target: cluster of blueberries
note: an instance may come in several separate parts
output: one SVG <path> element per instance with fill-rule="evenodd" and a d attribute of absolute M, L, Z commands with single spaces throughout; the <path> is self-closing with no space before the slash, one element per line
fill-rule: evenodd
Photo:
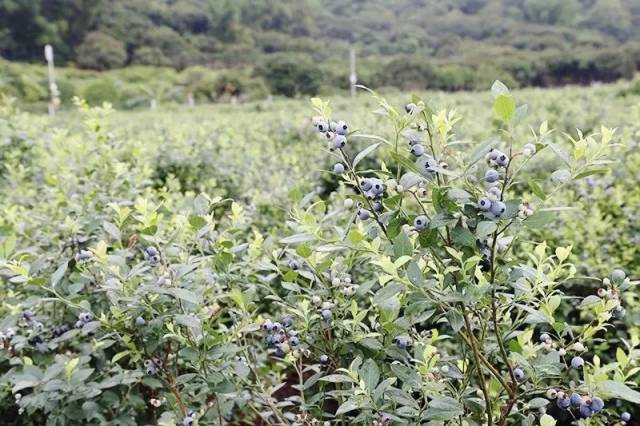
<path fill-rule="evenodd" d="M 334 273 L 331 283 L 333 287 L 338 289 L 343 295 L 349 297 L 355 295 L 359 287 L 358 285 L 353 283 L 350 275 L 345 273 L 340 274 L 338 273 Z"/>
<path fill-rule="evenodd" d="M 561 391 L 557 391 L 554 389 L 549 389 L 546 396 L 550 399 L 557 399 L 556 405 L 563 410 L 569 410 L 573 408 L 577 410 L 581 418 L 588 418 L 593 416 L 604 409 L 604 401 L 600 398 L 596 396 L 590 397 L 584 397 L 575 392 L 571 394 Z"/>
<path fill-rule="evenodd" d="M 150 246 L 146 248 L 145 248 L 143 252 L 144 258 L 146 262 L 153 266 L 159 265 L 161 261 L 161 257 L 160 253 L 157 248 L 153 247 L 154 246 Z"/>
<path fill-rule="evenodd" d="M 612 309 L 611 314 L 614 319 L 619 320 L 623 319 L 626 314 L 626 310 L 620 303 L 618 290 L 611 285 L 618 286 L 624 284 L 628 279 L 624 271 L 617 269 L 612 272 L 610 279 L 606 278 L 603 280 L 603 284 L 608 288 L 598 288 L 597 295 L 602 298 L 606 298 L 617 301 L 619 303 Z"/>
<path fill-rule="evenodd" d="M 145 360 L 144 364 L 146 369 L 146 374 L 150 376 L 153 376 L 157 374 L 162 368 L 162 360 L 158 358 L 154 357 L 154 358 L 146 360 Z"/>
<path fill-rule="evenodd" d="M 282 357 L 286 354 L 293 348 L 297 347 L 299 344 L 298 332 L 291 328 L 293 325 L 293 320 L 290 316 L 286 316 L 279 322 L 273 322 L 267 318 L 262 325 L 262 328 L 265 334 L 265 343 L 270 347 L 275 347 L 276 352 L 276 356 Z"/>
<path fill-rule="evenodd" d="M 364 193 L 363 195 L 368 199 L 372 200 L 371 206 L 374 212 L 378 213 L 383 211 L 384 208 L 382 202 L 382 198 L 384 194 L 385 188 L 383 181 L 381 179 L 372 177 L 370 178 L 363 178 L 360 183 L 361 188 Z M 360 206 L 357 211 L 357 215 L 360 220 L 365 221 L 369 219 L 371 215 L 370 211 Z"/>
<path fill-rule="evenodd" d="M 339 121 L 333 121 L 327 122 L 319 117 L 314 117 L 313 124 L 320 133 L 324 134 L 328 141 L 328 149 L 332 151 L 341 149 L 345 147 L 347 143 L 347 139 L 346 136 L 348 132 L 348 127 L 347 123 L 341 120 Z"/>

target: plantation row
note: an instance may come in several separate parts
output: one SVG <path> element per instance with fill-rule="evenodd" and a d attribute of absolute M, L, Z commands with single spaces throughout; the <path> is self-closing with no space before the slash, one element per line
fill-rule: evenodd
<path fill-rule="evenodd" d="M 217 425 L 222 424 L 454 424 L 475 425 L 634 424 L 640 416 L 640 345 L 638 217 L 640 160 L 638 96 L 619 97 L 619 86 L 511 92 L 498 81 L 487 94 L 393 96 L 386 100 L 374 93 L 362 93 L 354 100 L 278 101 L 274 104 L 204 107 L 183 111 L 122 113 L 76 101 L 78 111 L 60 113 L 53 119 L 19 111 L 7 97 L 0 103 L 0 262 L 1 288 L 0 411 L 7 424 Z"/>

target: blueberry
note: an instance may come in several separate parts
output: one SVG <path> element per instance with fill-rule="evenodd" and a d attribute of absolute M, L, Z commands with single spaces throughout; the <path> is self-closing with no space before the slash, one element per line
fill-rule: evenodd
<path fill-rule="evenodd" d="M 373 179 L 371 178 L 364 178 L 361 185 L 363 191 L 370 191 L 373 185 Z"/>
<path fill-rule="evenodd" d="M 187 415 L 183 420 L 183 426 L 193 426 L 193 425 L 195 421 L 194 417 L 191 415 Z"/>
<path fill-rule="evenodd" d="M 408 344 L 409 343 L 407 338 L 402 336 L 398 336 L 395 340 L 396 345 L 398 348 L 399 349 L 403 350 L 407 348 Z"/>
<path fill-rule="evenodd" d="M 611 281 L 615 284 L 622 284 L 626 276 L 625 272 L 619 269 L 617 269 L 612 272 L 611 277 Z"/>
<path fill-rule="evenodd" d="M 320 121 L 317 125 L 317 130 L 322 133 L 326 133 L 329 129 L 329 124 L 324 121 Z"/>
<path fill-rule="evenodd" d="M 427 216 L 423 215 L 418 215 L 414 220 L 414 225 L 415 229 L 419 231 L 423 230 L 427 226 L 428 222 Z"/>
<path fill-rule="evenodd" d="M 339 135 L 346 135 L 348 131 L 348 126 L 345 121 L 338 121 L 336 124 L 335 128 L 335 132 Z"/>
<path fill-rule="evenodd" d="M 272 345 L 277 342 L 274 341 L 274 336 L 270 335 L 267 335 L 265 338 L 265 343 L 266 343 L 268 347 Z"/>
<path fill-rule="evenodd" d="M 620 417 L 621 420 L 625 422 L 629 422 L 631 419 L 631 414 L 627 412 L 623 412 Z"/>
<path fill-rule="evenodd" d="M 368 191 L 375 195 L 378 195 L 383 193 L 384 191 L 384 187 L 383 182 L 379 179 L 375 178 L 371 178 L 371 187 Z"/>
<path fill-rule="evenodd" d="M 489 161 L 490 160 L 496 161 L 497 159 L 500 155 L 505 155 L 500 151 L 496 149 L 492 148 L 491 148 L 487 154 L 486 157 Z"/>
<path fill-rule="evenodd" d="M 138 327 L 142 327 L 146 325 L 146 322 L 144 318 L 140 316 L 138 316 L 135 320 L 135 325 Z"/>
<path fill-rule="evenodd" d="M 279 322 L 274 322 L 272 327 L 272 331 L 275 333 L 278 333 L 283 330 L 283 327 L 281 323 Z"/>
<path fill-rule="evenodd" d="M 594 396 L 591 400 L 590 406 L 594 413 L 597 412 L 601 411 L 604 407 L 604 402 L 601 398 L 597 397 Z"/>
<path fill-rule="evenodd" d="M 589 405 L 583 404 L 579 406 L 579 413 L 582 418 L 588 418 L 592 416 L 593 414 L 593 412 Z"/>
<path fill-rule="evenodd" d="M 359 209 L 357 214 L 359 219 L 363 221 L 368 220 L 370 217 L 370 213 L 368 210 L 364 209 Z"/>
<path fill-rule="evenodd" d="M 292 326 L 293 324 L 293 320 L 291 316 L 284 316 L 286 317 L 282 318 L 281 322 L 283 326 L 283 327 L 288 328 Z"/>
<path fill-rule="evenodd" d="M 501 201 L 496 201 L 491 204 L 491 208 L 490 209 L 491 213 L 497 217 L 500 217 L 505 213 L 506 209 L 506 205 Z"/>
<path fill-rule="evenodd" d="M 423 145 L 421 144 L 414 144 L 411 148 L 410 150 L 411 154 L 415 156 L 415 157 L 419 157 L 423 155 L 425 151 L 425 149 Z"/>
<path fill-rule="evenodd" d="M 499 178 L 499 174 L 496 170 L 492 169 L 488 169 L 485 173 L 485 177 L 484 178 L 487 182 L 492 183 L 493 183 L 497 182 Z"/>
<path fill-rule="evenodd" d="M 583 403 L 583 399 L 579 394 L 575 393 L 573 393 L 572 395 L 571 393 L 570 399 L 572 406 L 577 407 L 578 407 Z"/>
<path fill-rule="evenodd" d="M 547 398 L 550 399 L 554 399 L 558 396 L 558 392 L 554 389 L 548 389 L 546 393 Z"/>
<path fill-rule="evenodd" d="M 571 363 L 571 367 L 575 369 L 578 369 L 584 366 L 584 362 L 583 358 L 579 356 L 576 356 L 572 358 Z"/>
<path fill-rule="evenodd" d="M 345 168 L 343 164 L 341 163 L 336 163 L 334 166 L 334 173 L 339 174 L 341 174 L 345 172 Z"/>
<path fill-rule="evenodd" d="M 85 323 L 91 322 L 94 318 L 92 314 L 88 312 L 84 312 L 79 315 L 79 320 Z"/>
<path fill-rule="evenodd" d="M 299 344 L 299 340 L 297 336 L 293 336 L 289 338 L 289 344 L 292 346 L 297 346 Z"/>
<path fill-rule="evenodd" d="M 33 329 L 38 332 L 42 332 L 44 328 L 44 324 L 42 322 L 38 321 L 34 321 L 32 327 L 33 325 Z"/>
<path fill-rule="evenodd" d="M 298 261 L 294 259 L 290 259 L 288 263 L 288 267 L 294 271 L 299 269 L 300 267 L 300 265 Z"/>
<path fill-rule="evenodd" d="M 509 159 L 505 154 L 500 153 L 495 160 L 495 161 L 498 165 L 502 167 L 506 167 L 508 165 Z"/>
<path fill-rule="evenodd" d="M 571 407 L 571 402 L 568 396 L 564 396 L 563 398 L 558 398 L 557 403 L 557 405 L 560 409 L 565 410 L 569 409 L 570 405 Z"/>
<path fill-rule="evenodd" d="M 481 198 L 478 202 L 478 208 L 481 210 L 485 211 L 489 211 L 491 207 L 491 202 L 488 198 L 484 197 L 486 198 Z"/>
<path fill-rule="evenodd" d="M 23 312 L 23 318 L 29 321 L 35 316 L 35 314 L 32 310 L 28 309 Z"/>
<path fill-rule="evenodd" d="M 145 261 L 146 261 L 153 266 L 159 264 L 161 260 L 161 257 L 159 252 L 155 247 L 151 246 L 145 248 L 143 253 Z"/>
<path fill-rule="evenodd" d="M 265 332 L 271 332 L 273 328 L 273 324 L 271 320 L 268 319 L 263 322 L 262 327 Z"/>
<path fill-rule="evenodd" d="M 327 355 L 323 354 L 319 357 L 319 362 L 322 364 L 327 364 L 329 361 L 329 357 Z"/>
<path fill-rule="evenodd" d="M 626 310 L 621 306 L 616 306 L 611 313 L 613 318 L 619 320 L 623 319 L 626 313 Z"/>
<path fill-rule="evenodd" d="M 157 367 L 154 365 L 148 365 L 146 368 L 146 374 L 150 376 L 156 375 L 158 370 Z"/>
<path fill-rule="evenodd" d="M 334 137 L 333 142 L 333 147 L 336 149 L 341 149 L 345 147 L 347 143 L 347 140 L 345 136 L 339 134 Z"/>
<path fill-rule="evenodd" d="M 92 259 L 93 255 L 93 253 L 89 251 L 85 250 L 81 250 L 75 255 L 75 259 L 76 263 L 81 264 L 85 263 Z"/>
<path fill-rule="evenodd" d="M 551 337 L 546 333 L 542 333 L 539 338 L 540 342 L 544 343 L 548 343 L 551 341 Z"/>
<path fill-rule="evenodd" d="M 525 376 L 525 372 L 520 368 L 515 368 L 513 371 L 515 377 L 518 382 L 524 380 Z"/>
<path fill-rule="evenodd" d="M 75 322 L 75 328 L 81 328 L 86 324 L 83 321 L 79 320 Z"/>
<path fill-rule="evenodd" d="M 323 320 L 328 322 L 329 321 L 332 319 L 332 312 L 328 309 L 324 309 L 323 311 L 322 309 L 321 315 Z"/>
<path fill-rule="evenodd" d="M 373 202 L 372 206 L 374 211 L 380 213 L 378 212 L 382 212 L 384 208 L 382 202 L 378 200 L 374 202 Z"/>

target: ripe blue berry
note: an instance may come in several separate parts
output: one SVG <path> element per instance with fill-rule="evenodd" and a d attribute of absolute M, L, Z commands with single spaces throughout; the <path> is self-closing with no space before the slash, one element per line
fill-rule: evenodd
<path fill-rule="evenodd" d="M 384 208 L 382 202 L 378 200 L 374 202 L 373 202 L 372 206 L 374 211 L 380 213 L 378 212 L 382 212 Z"/>
<path fill-rule="evenodd" d="M 345 136 L 339 134 L 334 137 L 333 142 L 333 147 L 336 149 L 341 149 L 345 147 L 347 143 L 347 140 Z"/>
<path fill-rule="evenodd" d="M 83 323 L 87 323 L 93 321 L 94 318 L 92 314 L 88 312 L 84 312 L 79 315 L 79 320 L 83 322 Z"/>
<path fill-rule="evenodd" d="M 193 413 L 189 413 L 183 420 L 183 426 L 193 426 L 193 425 L 195 421 L 195 417 Z"/>
<path fill-rule="evenodd" d="M 338 121 L 336 124 L 335 128 L 335 132 L 339 135 L 346 135 L 348 131 L 348 126 L 345 121 Z"/>
<path fill-rule="evenodd" d="M 290 259 L 288 263 L 289 268 L 295 271 L 296 269 L 297 271 L 300 267 L 300 265 L 298 261 L 294 259 Z"/>
<path fill-rule="evenodd" d="M 364 178 L 361 185 L 363 191 L 366 191 L 364 192 L 371 190 L 371 189 L 373 185 L 373 179 L 371 178 Z"/>
<path fill-rule="evenodd" d="M 611 313 L 613 318 L 619 320 L 623 319 L 626 313 L 626 310 L 621 306 L 616 306 Z"/>
<path fill-rule="evenodd" d="M 506 205 L 501 201 L 496 201 L 491 203 L 491 207 L 490 209 L 491 213 L 497 217 L 500 217 L 505 213 L 506 209 Z"/>
<path fill-rule="evenodd" d="M 292 346 L 297 346 L 299 344 L 299 340 L 297 336 L 293 336 L 289 338 L 289 344 Z"/>
<path fill-rule="evenodd" d="M 139 327 L 141 327 L 145 326 L 146 322 L 144 318 L 140 316 L 138 316 L 135 320 L 135 325 Z"/>
<path fill-rule="evenodd" d="M 357 215 L 358 213 L 358 218 L 363 221 L 365 221 L 369 219 L 370 218 L 370 214 L 368 210 L 364 209 L 359 209 Z"/>
<path fill-rule="evenodd" d="M 414 225 L 415 229 L 419 231 L 423 230 L 427 226 L 428 222 L 427 216 L 423 215 L 418 215 L 414 220 Z"/>
<path fill-rule="evenodd" d="M 481 210 L 485 211 L 489 211 L 491 207 L 492 203 L 491 202 L 488 198 L 484 197 L 486 198 L 481 198 L 478 202 L 478 208 Z"/>
<path fill-rule="evenodd" d="M 284 327 L 287 328 L 291 327 L 293 324 L 293 320 L 291 316 L 284 316 L 286 317 L 282 318 L 281 322 Z"/>
<path fill-rule="evenodd" d="M 155 247 L 151 246 L 145 249 L 143 255 L 144 253 L 144 258 L 150 265 L 154 266 L 160 263 L 161 259 L 161 257 L 159 252 Z"/>
<path fill-rule="evenodd" d="M 423 145 L 421 144 L 414 144 L 411 148 L 410 150 L 411 154 L 415 156 L 415 157 L 419 157 L 423 155 L 425 151 L 425 149 Z"/>
<path fill-rule="evenodd" d="M 32 310 L 28 309 L 23 312 L 23 317 L 28 321 L 30 321 L 35 315 L 35 314 Z"/>
<path fill-rule="evenodd" d="M 264 321 L 262 327 L 265 332 L 271 332 L 273 328 L 273 324 L 271 320 L 268 319 Z"/>
<path fill-rule="evenodd" d="M 488 153 L 487 152 L 486 159 L 489 160 L 496 161 L 497 159 L 500 155 L 505 155 L 500 151 L 496 149 L 492 148 L 491 148 Z"/>
<path fill-rule="evenodd" d="M 403 350 L 407 348 L 408 344 L 409 343 L 407 338 L 402 336 L 398 336 L 395 340 L 396 340 L 396 345 L 398 348 L 399 349 Z"/>
<path fill-rule="evenodd" d="M 329 131 L 329 125 L 324 121 L 322 121 L 317 124 L 317 130 L 322 133 L 327 133 L 325 132 Z"/>
<path fill-rule="evenodd" d="M 517 381 L 521 381 L 524 380 L 525 376 L 525 372 L 520 368 L 515 368 L 513 371 L 515 377 Z"/>
<path fill-rule="evenodd" d="M 551 341 L 551 337 L 546 333 L 542 333 L 539 338 L 540 342 L 544 343 L 548 343 Z"/>
<path fill-rule="evenodd" d="M 341 163 L 336 163 L 334 166 L 334 173 L 339 174 L 341 174 L 345 172 L 345 168 L 343 164 Z"/>
<path fill-rule="evenodd" d="M 322 309 L 321 315 L 323 320 L 328 322 L 329 321 L 332 319 L 332 312 L 328 309 L 324 309 L 323 311 Z"/>
<path fill-rule="evenodd" d="M 570 405 L 571 407 L 571 402 L 569 397 L 565 395 L 563 398 L 558 398 L 557 403 L 557 405 L 560 409 L 565 410 L 569 409 Z"/>
<path fill-rule="evenodd" d="M 597 397 L 594 396 L 591 400 L 590 406 L 593 411 L 597 412 L 601 411 L 604 407 L 604 402 L 601 398 Z"/>
<path fill-rule="evenodd" d="M 579 406 L 579 413 L 582 418 L 588 418 L 592 416 L 593 414 L 593 412 L 591 408 L 587 404 L 583 404 Z"/>
<path fill-rule="evenodd" d="M 327 355 L 323 354 L 319 357 L 320 364 L 327 364 L 329 361 L 329 357 Z"/>
<path fill-rule="evenodd" d="M 499 173 L 495 170 L 493 169 L 488 169 L 485 173 L 485 180 L 490 183 L 494 183 L 498 181 L 499 177 Z"/>
<path fill-rule="evenodd" d="M 579 394 L 575 393 L 573 393 L 572 395 L 571 393 L 570 399 L 572 406 L 577 407 L 578 407 L 583 403 L 583 399 L 582 398 Z"/>
<path fill-rule="evenodd" d="M 583 358 L 579 356 L 576 356 L 572 358 L 571 363 L 571 367 L 575 369 L 578 369 L 584 366 L 584 362 Z"/>
<path fill-rule="evenodd" d="M 372 179 L 371 180 L 371 187 L 368 191 L 375 196 L 382 194 L 384 191 L 384 185 L 383 183 L 380 179 L 374 178 Z"/>
<path fill-rule="evenodd" d="M 625 422 L 629 422 L 631 419 L 631 414 L 627 412 L 623 412 L 620 417 L 621 420 Z"/>
<path fill-rule="evenodd" d="M 495 160 L 495 162 L 499 165 L 497 166 L 506 167 L 509 161 L 509 159 L 505 154 L 501 153 L 500 153 Z"/>

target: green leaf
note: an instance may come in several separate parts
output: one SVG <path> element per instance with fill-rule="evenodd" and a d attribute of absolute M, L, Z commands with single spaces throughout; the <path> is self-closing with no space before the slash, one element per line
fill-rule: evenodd
<path fill-rule="evenodd" d="M 476 228 L 476 234 L 479 239 L 481 239 L 485 237 L 494 233 L 497 229 L 497 224 L 493 221 L 482 221 L 480 222 L 479 222 Z"/>
<path fill-rule="evenodd" d="M 205 225 L 206 225 L 206 221 L 202 216 L 193 214 L 191 215 L 190 215 L 188 219 L 189 223 L 195 230 L 199 230 L 201 228 Z"/>
<path fill-rule="evenodd" d="M 540 211 L 535 213 L 531 216 L 525 219 L 523 222 L 524 225 L 532 229 L 541 228 L 551 222 L 556 218 L 556 214 L 550 211 Z"/>
<path fill-rule="evenodd" d="M 532 192 L 539 198 L 543 201 L 546 199 L 546 195 L 544 191 L 540 185 L 535 181 L 534 180 L 530 180 L 529 182 L 528 180 L 528 185 Z"/>
<path fill-rule="evenodd" d="M 60 281 L 61 281 L 65 274 L 67 269 L 67 262 L 62 263 L 51 276 L 51 288 L 55 288 Z"/>
<path fill-rule="evenodd" d="M 555 426 L 556 424 L 556 420 L 551 416 L 547 414 L 545 414 L 541 416 L 540 421 L 540 426 Z"/>
<path fill-rule="evenodd" d="M 351 411 L 355 410 L 359 408 L 358 404 L 353 400 L 349 399 L 350 400 L 345 401 L 337 410 L 335 415 L 338 416 Z"/>
<path fill-rule="evenodd" d="M 396 258 L 400 258 L 402 256 L 411 256 L 413 252 L 413 246 L 408 236 L 404 232 L 400 232 L 393 240 L 393 244 L 394 254 Z"/>
<path fill-rule="evenodd" d="M 452 239 L 455 244 L 462 246 L 475 247 L 476 243 L 476 238 L 473 233 L 466 228 L 460 226 L 456 226 L 451 232 Z"/>
<path fill-rule="evenodd" d="M 464 325 L 464 318 L 460 312 L 454 309 L 447 311 L 445 316 L 449 322 L 454 332 L 458 332 Z"/>
<path fill-rule="evenodd" d="M 334 383 L 351 383 L 354 381 L 349 376 L 337 374 L 333 374 L 322 377 L 319 381 L 322 381 Z"/>
<path fill-rule="evenodd" d="M 353 169 L 367 156 L 377 149 L 381 144 L 381 142 L 380 142 L 370 145 L 357 154 L 353 161 L 352 165 Z"/>
<path fill-rule="evenodd" d="M 194 293 L 188 290 L 180 288 L 172 288 L 166 291 L 171 294 L 175 297 L 179 299 L 184 300 L 190 303 L 197 304 L 201 301 L 199 297 Z"/>
<path fill-rule="evenodd" d="M 632 389 L 623 383 L 611 380 L 609 380 L 596 384 L 602 393 L 606 395 L 610 398 L 622 399 L 635 404 L 640 404 L 640 392 Z"/>
<path fill-rule="evenodd" d="M 507 95 L 501 94 L 496 100 L 494 104 L 494 110 L 500 119 L 505 123 L 509 123 L 512 119 L 514 115 L 516 108 L 515 101 L 511 95 Z"/>
<path fill-rule="evenodd" d="M 496 99 L 502 95 L 507 95 L 509 94 L 509 90 L 507 86 L 499 80 L 495 80 L 491 88 L 492 96 Z"/>
<path fill-rule="evenodd" d="M 380 376 L 380 371 L 378 367 L 376 362 L 372 359 L 368 359 L 364 363 L 359 372 L 360 376 L 364 381 L 366 387 L 369 391 L 373 391 L 378 383 Z"/>
<path fill-rule="evenodd" d="M 426 413 L 425 417 L 427 420 L 442 421 L 446 421 L 451 420 L 464 414 L 464 409 L 462 403 L 461 403 L 455 399 L 448 397 L 439 397 L 434 399 L 429 403 L 429 407 Z"/>

